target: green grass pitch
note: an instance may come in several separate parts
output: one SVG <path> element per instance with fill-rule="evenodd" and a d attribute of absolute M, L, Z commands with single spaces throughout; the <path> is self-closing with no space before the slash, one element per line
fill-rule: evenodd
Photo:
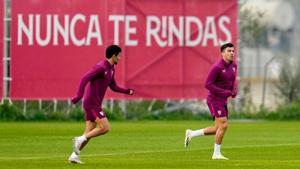
<path fill-rule="evenodd" d="M 211 121 L 141 121 L 139 122 L 111 122 L 112 131 L 106 135 L 93 139 L 86 148 L 82 152 L 81 160 L 85 162 L 85 165 L 70 164 L 66 161 L 72 150 L 72 140 L 73 136 L 80 135 L 84 128 L 84 122 L 40 122 L 12 123 L 0 122 L 0 169 L 60 169 L 64 168 L 103 169 L 196 169 L 290 169 L 300 169 L 300 122 L 237 121 L 230 121 L 229 129 L 224 139 L 222 147 L 222 153 L 231 160 L 227 161 L 215 161 L 210 159 L 213 151 L 214 137 L 210 136 L 194 138 L 191 142 L 189 149 L 185 150 L 183 146 L 185 128 L 198 129 L 214 123 Z"/>

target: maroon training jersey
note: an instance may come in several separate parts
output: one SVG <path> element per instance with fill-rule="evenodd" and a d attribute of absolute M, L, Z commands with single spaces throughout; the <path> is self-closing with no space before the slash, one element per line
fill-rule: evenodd
<path fill-rule="evenodd" d="M 209 93 L 207 99 L 209 101 L 214 101 L 223 103 L 227 104 L 227 98 L 233 95 L 233 93 L 235 82 L 236 77 L 237 67 L 236 63 L 232 62 L 231 63 L 227 63 L 222 59 L 221 59 L 213 65 L 210 71 L 206 80 L 205 87 L 208 89 Z"/>
<path fill-rule="evenodd" d="M 130 90 L 128 89 L 119 87 L 116 82 L 114 76 L 115 76 L 115 72 L 114 65 L 111 65 L 107 60 L 103 60 L 97 64 L 89 71 L 82 77 L 79 88 L 77 94 L 78 97 L 82 98 L 84 93 L 85 86 L 90 82 L 88 86 L 87 92 L 84 98 L 83 103 L 84 107 L 99 108 L 101 108 L 103 99 L 108 86 L 113 90 L 113 91 L 122 93 L 129 94 Z"/>

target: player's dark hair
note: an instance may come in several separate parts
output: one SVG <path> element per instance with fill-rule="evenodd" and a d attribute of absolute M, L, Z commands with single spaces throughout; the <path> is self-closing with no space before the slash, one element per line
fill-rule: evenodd
<path fill-rule="evenodd" d="M 106 58 L 109 59 L 114 55 L 117 55 L 122 51 L 120 47 L 116 45 L 111 45 L 107 47 L 106 50 Z"/>
<path fill-rule="evenodd" d="M 231 43 L 227 43 L 223 44 L 220 48 L 221 53 L 222 52 L 228 47 L 233 47 L 235 46 Z"/>

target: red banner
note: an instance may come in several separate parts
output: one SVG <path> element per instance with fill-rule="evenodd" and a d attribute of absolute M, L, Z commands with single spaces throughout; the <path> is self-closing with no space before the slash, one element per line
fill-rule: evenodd
<path fill-rule="evenodd" d="M 91 0 L 87 2 L 82 0 L 56 0 L 55 2 L 44 0 L 13 0 L 12 5 L 12 13 L 11 72 L 13 80 L 11 84 L 11 98 L 16 99 L 26 98 L 31 99 L 41 98 L 46 99 L 63 99 L 71 97 L 76 93 L 80 78 L 87 71 L 100 60 L 104 59 L 105 47 L 111 44 L 119 44 L 123 49 L 121 62 L 117 67 L 116 77 L 119 84 L 136 89 L 136 95 L 129 98 L 156 98 L 160 99 L 173 98 L 205 98 L 206 91 L 203 86 L 209 67 L 220 57 L 219 50 L 220 44 L 230 41 L 236 44 L 237 34 L 237 0 L 204 0 L 200 1 L 192 0 L 168 0 L 164 1 L 152 0 L 120 0 L 108 1 Z M 126 96 L 119 94 L 114 94 L 110 92 L 108 97 L 121 98 Z"/>

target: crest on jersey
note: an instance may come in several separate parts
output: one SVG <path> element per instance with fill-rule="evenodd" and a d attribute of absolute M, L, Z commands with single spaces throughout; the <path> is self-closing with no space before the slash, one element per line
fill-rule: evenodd
<path fill-rule="evenodd" d="M 234 73 L 236 70 L 234 66 L 233 69 Z"/>
<path fill-rule="evenodd" d="M 107 75 L 107 71 L 106 72 L 105 70 L 104 75 Z"/>
<path fill-rule="evenodd" d="M 222 72 L 225 73 L 226 71 L 226 69 L 223 69 Z"/>

